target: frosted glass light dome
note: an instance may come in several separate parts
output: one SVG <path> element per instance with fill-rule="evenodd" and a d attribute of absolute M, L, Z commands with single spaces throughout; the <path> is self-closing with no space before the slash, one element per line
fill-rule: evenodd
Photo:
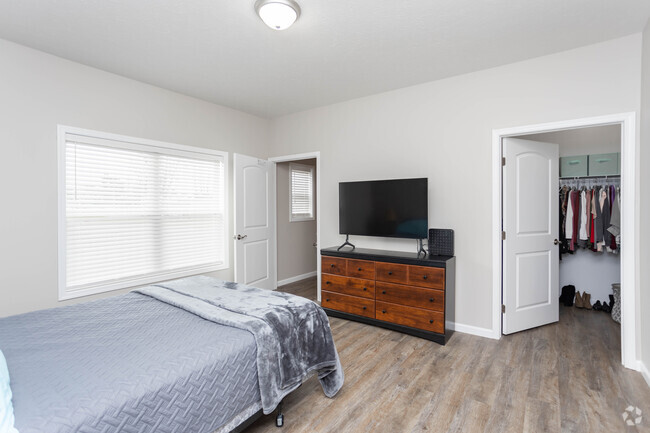
<path fill-rule="evenodd" d="M 265 23 L 271 28 L 275 30 L 283 30 L 291 26 L 296 21 L 300 14 L 300 7 L 294 0 L 258 0 L 255 5 L 256 12 Z"/>

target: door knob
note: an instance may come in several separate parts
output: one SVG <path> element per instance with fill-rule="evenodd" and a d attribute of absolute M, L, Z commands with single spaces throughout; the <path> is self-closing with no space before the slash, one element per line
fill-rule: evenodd
<path fill-rule="evenodd" d="M 233 239 L 237 240 L 241 240 L 247 237 L 247 235 L 243 235 L 243 236 L 239 234 L 238 234 L 234 236 L 233 235 Z"/>
<path fill-rule="evenodd" d="M 559 240 L 557 239 L 554 240 L 554 245 L 558 245 L 559 244 Z"/>

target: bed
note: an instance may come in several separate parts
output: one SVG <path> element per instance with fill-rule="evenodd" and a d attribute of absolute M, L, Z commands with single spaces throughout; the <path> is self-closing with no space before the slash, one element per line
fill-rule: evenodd
<path fill-rule="evenodd" d="M 234 430 L 262 412 L 271 413 L 286 395 L 298 387 L 306 377 L 317 372 L 326 396 L 333 397 L 343 384 L 343 374 L 326 317 L 320 308 L 311 301 L 291 295 L 252 288 L 207 277 L 191 277 L 145 288 L 120 296 L 0 319 L 0 348 L 6 357 L 10 375 L 16 426 L 20 433 L 167 432 L 225 433 Z"/>

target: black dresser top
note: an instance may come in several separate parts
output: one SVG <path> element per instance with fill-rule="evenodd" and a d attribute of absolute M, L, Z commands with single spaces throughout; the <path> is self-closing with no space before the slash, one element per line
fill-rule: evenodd
<path fill-rule="evenodd" d="M 372 249 L 356 248 L 353 250 L 346 246 L 338 252 L 336 247 L 329 248 L 321 249 L 321 255 L 326 256 L 387 262 L 422 266 L 441 267 L 445 267 L 448 261 L 454 259 L 454 256 L 418 255 L 417 253 L 392 251 Z"/>

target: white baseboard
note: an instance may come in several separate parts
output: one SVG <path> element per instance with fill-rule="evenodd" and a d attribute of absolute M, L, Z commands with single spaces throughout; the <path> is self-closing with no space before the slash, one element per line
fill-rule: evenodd
<path fill-rule="evenodd" d="M 280 286 L 284 285 L 303 280 L 304 279 L 316 276 L 317 275 L 317 271 L 312 271 L 314 272 L 311 272 L 284 279 L 277 282 L 277 286 Z"/>
<path fill-rule="evenodd" d="M 452 322 L 447 322 L 446 324 L 447 328 L 454 330 L 454 331 L 469 334 L 492 339 L 500 339 L 501 335 L 496 335 L 492 329 L 473 326 L 460 323 Z"/>
<path fill-rule="evenodd" d="M 638 369 L 641 373 L 649 387 L 650 385 L 650 372 L 646 366 L 643 362 L 639 360 L 638 363 Z"/>

